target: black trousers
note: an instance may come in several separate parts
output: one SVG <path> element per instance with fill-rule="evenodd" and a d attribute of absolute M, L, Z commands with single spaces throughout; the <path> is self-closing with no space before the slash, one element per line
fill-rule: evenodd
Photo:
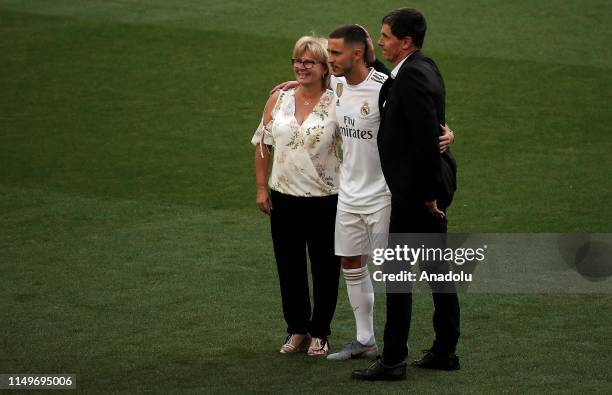
<path fill-rule="evenodd" d="M 271 196 L 273 208 L 271 215 L 271 229 L 275 255 L 280 283 L 283 313 L 287 324 L 287 333 L 292 334 L 297 333 L 301 334 L 310 333 L 313 337 L 325 338 L 331 333 L 330 326 L 335 311 L 338 294 L 340 267 L 340 258 L 334 255 L 334 233 L 337 199 L 337 195 L 318 197 L 297 197 L 272 191 Z M 311 309 L 308 280 L 307 253 L 310 259 L 313 288 L 313 308 Z"/>
<path fill-rule="evenodd" d="M 412 306 L 412 292 L 387 292 L 386 299 L 386 322 L 384 334 L 384 341 L 383 360 L 385 364 L 393 365 L 404 361 L 408 353 L 407 345 L 411 320 Z M 433 324 L 435 335 L 432 351 L 437 355 L 445 355 L 455 352 L 460 332 L 460 311 L 458 297 L 453 284 L 436 284 L 430 283 L 434 305 Z M 447 220 L 437 218 L 427 210 L 423 204 L 404 204 L 393 202 L 390 221 L 390 240 L 394 239 L 392 234 L 405 233 L 439 233 L 444 237 L 447 230 Z M 445 268 L 438 267 L 441 271 Z M 436 292 L 437 289 L 444 292 Z"/>

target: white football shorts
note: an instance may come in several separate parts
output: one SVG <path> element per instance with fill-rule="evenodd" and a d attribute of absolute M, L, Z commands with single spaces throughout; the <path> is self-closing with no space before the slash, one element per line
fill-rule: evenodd
<path fill-rule="evenodd" d="M 335 254 L 338 256 L 353 256 L 372 255 L 372 251 L 376 248 L 386 248 L 387 246 L 391 206 L 389 205 L 371 214 L 360 214 L 348 212 L 338 209 L 337 212 L 335 226 Z"/>

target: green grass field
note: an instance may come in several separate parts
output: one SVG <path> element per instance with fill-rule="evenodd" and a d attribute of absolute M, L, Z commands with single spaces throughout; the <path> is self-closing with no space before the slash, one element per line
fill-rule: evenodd
<path fill-rule="evenodd" d="M 366 360 L 337 364 L 276 352 L 286 335 L 267 219 L 256 210 L 251 139 L 271 85 L 292 78 L 289 56 L 296 37 L 313 32 L 324 36 L 337 25 L 359 21 L 377 38 L 382 15 L 405 2 L 393 1 L 324 2 L 152 0 L 95 1 L 0 0 L 0 373 L 76 373 L 79 393 L 179 392 L 202 393 L 307 392 L 524 393 L 611 393 L 612 295 L 462 295 L 462 336 L 459 348 L 464 370 L 448 373 L 409 370 L 407 382 L 367 384 L 351 382 L 350 370 L 365 366 Z M 447 120 L 458 136 L 454 149 L 459 165 L 459 189 L 449 215 L 452 232 L 611 232 L 612 152 L 612 5 L 609 1 L 460 0 L 451 2 L 416 1 L 410 4 L 424 11 L 430 24 L 424 51 L 438 62 L 447 82 Z M 411 336 L 411 358 L 431 344 L 431 298 L 417 294 Z M 354 336 L 353 319 L 343 285 L 330 343 L 336 348 Z M 384 322 L 384 297 L 377 294 L 376 327 L 380 339 Z"/>

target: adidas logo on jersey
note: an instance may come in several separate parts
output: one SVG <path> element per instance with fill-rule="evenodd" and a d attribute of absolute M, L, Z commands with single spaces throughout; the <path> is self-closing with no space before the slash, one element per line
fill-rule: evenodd
<path fill-rule="evenodd" d="M 387 78 L 387 76 L 378 72 L 374 72 L 371 76 L 371 80 L 377 82 L 381 84 L 383 84 Z"/>

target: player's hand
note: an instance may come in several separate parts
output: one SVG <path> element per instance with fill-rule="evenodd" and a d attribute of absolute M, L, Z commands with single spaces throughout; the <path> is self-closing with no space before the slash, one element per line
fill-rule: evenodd
<path fill-rule="evenodd" d="M 281 90 L 285 91 L 298 86 L 300 84 L 296 81 L 288 81 L 281 83 L 274 87 L 269 93 L 271 95 L 275 93 L 276 91 Z"/>
<path fill-rule="evenodd" d="M 439 137 L 440 153 L 444 153 L 448 148 L 451 144 L 453 144 L 455 139 L 454 132 L 449 128 L 447 124 L 442 125 L 441 123 L 440 125 L 441 129 L 443 130 L 443 134 Z"/>
<path fill-rule="evenodd" d="M 437 200 L 432 200 L 434 201 L 427 201 L 426 200 L 425 205 L 432 214 L 438 218 L 441 219 L 445 217 L 445 213 L 437 208 Z"/>
<path fill-rule="evenodd" d="M 356 25 L 362 28 L 367 38 L 366 40 L 367 44 L 367 53 L 366 64 L 368 65 L 372 65 L 376 60 L 376 56 L 375 54 L 373 42 L 367 30 L 363 26 L 359 25 Z"/>
<path fill-rule="evenodd" d="M 265 214 L 270 215 L 272 208 L 272 203 L 268 191 L 267 187 L 258 187 L 257 192 L 256 202 L 260 210 Z"/>

